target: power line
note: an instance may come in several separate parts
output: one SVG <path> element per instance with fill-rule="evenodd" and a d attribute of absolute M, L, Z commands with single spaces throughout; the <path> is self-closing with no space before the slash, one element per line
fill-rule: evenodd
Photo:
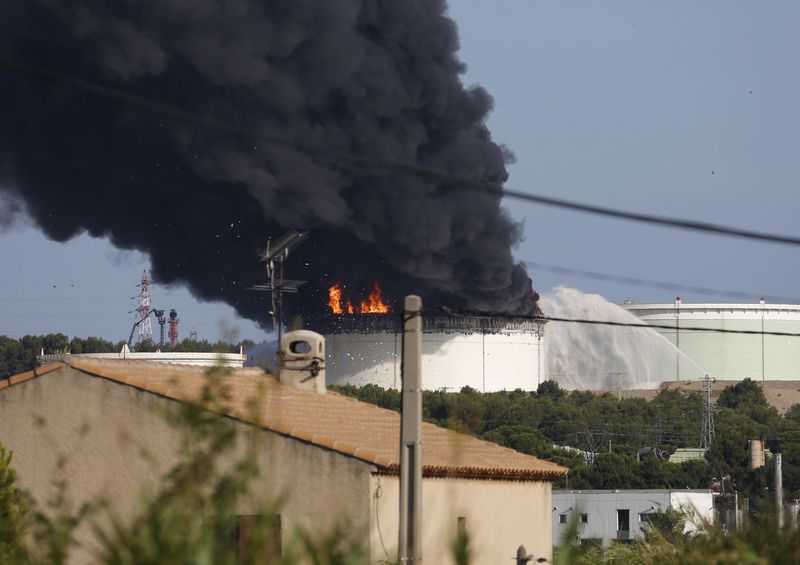
<path fill-rule="evenodd" d="M 560 322 L 601 325 L 625 327 L 643 328 L 664 329 L 674 330 L 675 326 L 656 324 L 642 324 L 619 322 L 604 320 L 578 319 L 547 316 L 540 316 L 539 319 L 551 322 Z M 710 328 L 702 327 L 682 326 L 680 331 L 694 331 L 710 333 L 745 334 L 746 335 L 766 335 L 790 337 L 800 337 L 800 333 L 751 330 L 739 330 L 720 328 Z"/>
<path fill-rule="evenodd" d="M 73 331 L 86 332 L 116 332 L 120 333 L 120 329 L 118 326 L 114 328 L 73 328 Z M 16 331 L 5 333 L 0 329 L 0 336 L 5 336 L 21 338 L 27 335 L 47 335 L 45 334 L 30 332 L 24 332 Z M 219 327 L 219 323 L 203 323 L 201 324 L 191 324 L 190 327 L 192 329 L 196 328 Z M 46 333 L 65 333 L 61 331 L 54 331 Z M 97 336 L 89 336 L 92 337 L 99 337 Z"/>
<path fill-rule="evenodd" d="M 75 312 L 57 313 L 49 312 L 45 314 L 24 314 L 2 313 L 3 317 L 12 318 L 42 318 L 57 319 L 67 317 L 106 317 L 127 316 L 131 314 L 131 312 Z"/>
<path fill-rule="evenodd" d="M 492 185 L 493 191 L 509 197 L 549 206 L 556 207 L 619 219 L 702 232 L 754 240 L 795 245 L 800 245 L 800 238 L 737 228 L 723 225 L 680 218 L 625 211 L 611 208 L 551 197 L 526 193 L 519 191 Z M 486 182 L 480 184 L 486 187 Z M 476 184 L 473 180 L 470 184 Z"/>
<path fill-rule="evenodd" d="M 2 317 L 15 318 L 46 318 L 55 319 L 67 317 L 94 317 L 128 316 L 133 314 L 136 310 L 123 312 L 122 311 L 104 312 L 49 312 L 45 314 L 15 313 L 2 313 Z M 210 307 L 203 307 L 199 308 L 182 308 L 180 312 L 219 312 L 218 308 Z M 222 307 L 228 307 L 228 304 L 223 304 Z"/>
<path fill-rule="evenodd" d="M 58 297 L 22 297 L 0 298 L 0 302 L 38 301 L 73 301 L 96 300 L 112 300 L 125 301 L 133 298 L 129 296 L 118 295 L 116 296 L 102 296 Z M 189 293 L 169 293 L 165 294 L 152 294 L 151 297 L 186 297 L 193 296 Z"/>
<path fill-rule="evenodd" d="M 580 278 L 625 284 L 632 286 L 656 288 L 674 291 L 724 297 L 732 297 L 749 300 L 756 296 L 775 303 L 794 303 L 797 299 L 784 296 L 735 290 L 688 285 L 673 282 L 659 281 L 586 270 L 559 265 L 549 264 L 528 260 L 521 260 L 525 265 L 531 268 Z M 52 297 L 24 297 L 0 298 L 0 302 L 37 301 L 66 301 L 113 300 L 121 300 L 131 297 L 111 296 Z M 154 294 L 153 297 L 171 297 L 192 296 L 188 293 L 176 292 L 177 293 Z"/>
<path fill-rule="evenodd" d="M 307 155 L 365 168 L 411 176 L 448 186 L 456 186 L 547 206 L 635 222 L 765 242 L 800 245 L 800 237 L 769 233 L 681 218 L 626 211 L 612 208 L 514 190 L 493 182 L 479 181 L 413 165 L 382 159 L 356 156 L 352 154 L 332 151 L 286 139 L 260 130 L 255 130 L 205 116 L 154 100 L 129 93 L 123 90 L 72 77 L 43 68 L 0 58 L 0 69 L 10 72 L 70 87 L 170 117 L 190 125 L 244 137 L 257 138 L 276 147 L 293 149 Z"/>
<path fill-rule="evenodd" d="M 443 313 L 452 316 L 460 316 L 494 318 L 513 320 L 528 320 L 546 322 L 557 322 L 637 328 L 648 329 L 660 329 L 675 330 L 675 325 L 669 325 L 623 322 L 607 320 L 580 319 L 538 315 L 515 315 L 503 313 L 466 310 L 446 307 L 434 307 L 423 310 L 423 314 L 427 312 Z M 739 330 L 720 328 L 681 326 L 681 331 L 695 331 L 709 333 L 742 334 L 749 335 L 765 335 L 789 337 L 800 337 L 800 333 L 753 330 Z"/>
<path fill-rule="evenodd" d="M 791 303 L 798 300 L 788 297 L 758 293 L 749 293 L 744 291 L 720 289 L 699 286 L 685 285 L 678 283 L 651 280 L 572 268 L 564 266 L 541 263 L 527 260 L 522 260 L 525 265 L 534 269 L 582 278 L 624 284 L 632 286 L 657 288 L 674 291 L 724 297 L 734 297 L 750 301 L 755 297 L 760 297 L 776 303 Z"/>

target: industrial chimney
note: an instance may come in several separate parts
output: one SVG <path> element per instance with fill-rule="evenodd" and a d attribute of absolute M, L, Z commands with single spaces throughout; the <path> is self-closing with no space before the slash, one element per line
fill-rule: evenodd
<path fill-rule="evenodd" d="M 750 460 L 749 468 L 751 471 L 764 466 L 765 462 L 765 451 L 763 439 L 753 439 L 748 441 L 749 446 Z"/>
<path fill-rule="evenodd" d="M 747 442 L 750 453 L 750 471 L 764 466 L 764 439 L 752 439 Z"/>
<path fill-rule="evenodd" d="M 170 344 L 173 348 L 177 345 L 178 339 L 178 325 L 180 321 L 177 316 L 177 312 L 175 309 L 171 309 L 169 315 L 169 334 Z"/>

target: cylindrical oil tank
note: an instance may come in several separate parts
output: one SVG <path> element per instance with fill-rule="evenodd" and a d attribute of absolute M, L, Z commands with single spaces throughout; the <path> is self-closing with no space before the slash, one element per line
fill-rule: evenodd
<path fill-rule="evenodd" d="M 753 304 L 686 304 L 677 299 L 673 304 L 625 304 L 623 307 L 649 324 L 668 327 L 655 329 L 701 367 L 712 377 L 723 380 L 740 380 L 746 378 L 757 380 L 800 380 L 800 337 L 781 335 L 770 335 L 770 332 L 800 334 L 800 305 L 759 303 Z M 705 331 L 699 328 L 710 328 L 745 331 L 752 333 L 728 333 Z M 675 380 L 682 380 L 677 365 L 673 371 Z"/>
<path fill-rule="evenodd" d="M 543 324 L 537 321 L 445 316 L 427 317 L 423 321 L 423 348 L 422 373 L 423 389 L 457 391 L 466 386 L 484 392 L 521 389 L 528 391 L 537 389 L 543 374 L 540 358 L 542 344 Z M 337 385 L 350 384 L 358 386 L 373 384 L 388 388 L 400 389 L 401 383 L 402 333 L 399 316 L 389 315 L 338 316 L 325 330 L 327 353 L 326 363 L 328 384 Z"/>
<path fill-rule="evenodd" d="M 764 466 L 765 460 L 765 455 L 764 442 L 760 439 L 753 440 L 749 440 L 748 442 L 750 454 L 750 463 L 749 468 L 751 471 Z"/>

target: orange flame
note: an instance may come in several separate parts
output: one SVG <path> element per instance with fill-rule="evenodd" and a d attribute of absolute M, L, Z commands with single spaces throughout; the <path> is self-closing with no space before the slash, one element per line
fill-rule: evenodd
<path fill-rule="evenodd" d="M 328 305 L 334 314 L 343 314 L 343 310 L 341 302 L 342 298 L 342 290 L 341 285 L 338 283 L 329 288 L 329 300 Z"/>
<path fill-rule="evenodd" d="M 383 302 L 382 297 L 382 289 L 378 283 L 373 283 L 372 290 L 367 299 L 360 302 L 360 313 L 388 313 L 392 310 L 389 305 Z"/>
<path fill-rule="evenodd" d="M 357 308 L 350 299 L 343 300 L 343 292 L 341 283 L 336 283 L 329 288 L 329 298 L 328 305 L 332 313 L 339 315 L 346 313 L 353 314 L 357 312 L 362 314 L 391 313 L 391 307 L 382 300 L 382 287 L 377 283 L 373 283 L 371 291 L 367 299 L 361 300 Z"/>

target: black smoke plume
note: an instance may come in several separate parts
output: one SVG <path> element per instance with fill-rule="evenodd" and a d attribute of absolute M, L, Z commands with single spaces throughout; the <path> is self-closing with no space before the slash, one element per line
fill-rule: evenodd
<path fill-rule="evenodd" d="M 230 302 L 242 316 L 265 323 L 267 296 L 245 290 L 265 277 L 256 255 L 269 236 L 281 236 L 288 228 L 311 229 L 310 239 L 289 260 L 287 277 L 311 281 L 288 306 L 312 321 L 325 310 L 327 286 L 339 280 L 356 300 L 377 280 L 395 306 L 405 293 L 420 293 L 428 304 L 530 313 L 533 293 L 526 271 L 510 254 L 522 231 L 500 206 L 499 196 L 438 185 L 422 179 L 354 167 L 222 132 L 206 130 L 74 88 L 4 72 L 0 76 L 0 188 L 23 199 L 27 211 L 47 236 L 61 242 L 83 232 L 109 237 L 115 246 L 149 252 L 157 281 L 186 284 L 197 297 Z M 484 123 L 493 101 L 483 89 L 462 86 L 457 33 L 443 0 L 71 0 L 5 0 L 0 3 L 0 56 L 120 89 L 206 116 L 330 151 L 406 163 L 483 181 L 504 182 L 507 153 L 493 141 Z"/>

